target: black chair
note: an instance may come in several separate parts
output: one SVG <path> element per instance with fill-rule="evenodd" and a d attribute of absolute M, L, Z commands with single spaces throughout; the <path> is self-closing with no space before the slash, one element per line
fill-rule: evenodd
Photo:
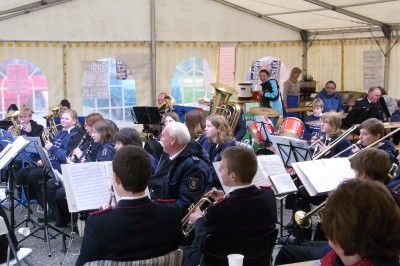
<path fill-rule="evenodd" d="M 252 238 L 242 239 L 224 237 L 211 234 L 207 235 L 204 242 L 200 264 L 202 266 L 211 265 L 215 266 L 220 265 L 228 265 L 227 255 L 232 254 L 240 254 L 244 255 L 244 259 L 243 266 L 259 265 L 263 265 L 267 266 L 272 265 L 271 258 L 278 232 L 278 229 L 274 229 L 266 234 Z"/>

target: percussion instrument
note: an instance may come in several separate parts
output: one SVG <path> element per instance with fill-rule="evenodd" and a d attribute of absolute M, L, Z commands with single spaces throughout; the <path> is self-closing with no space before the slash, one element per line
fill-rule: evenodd
<path fill-rule="evenodd" d="M 321 123 L 321 121 L 319 120 L 313 120 L 315 121 L 310 121 L 306 122 L 306 124 L 311 125 L 320 125 Z"/>
<path fill-rule="evenodd" d="M 254 139 L 255 143 L 260 144 L 267 141 L 268 139 L 265 130 L 268 130 L 268 133 L 272 135 L 274 134 L 274 127 L 272 121 L 268 118 L 263 116 L 263 120 L 259 122 L 256 121 L 250 124 L 248 127 L 249 132 L 252 138 Z M 263 128 L 263 124 L 265 128 L 264 130 Z"/>
<path fill-rule="evenodd" d="M 277 111 L 276 110 L 264 107 L 253 107 L 249 109 L 249 113 L 258 115 L 262 115 L 268 117 L 279 117 L 280 115 L 281 114 Z"/>
<path fill-rule="evenodd" d="M 283 119 L 282 123 L 280 127 L 278 135 L 281 136 L 285 136 L 294 138 L 299 139 L 301 139 L 303 135 L 304 126 L 303 122 L 299 119 L 294 117 L 289 117 L 284 119 Z"/>

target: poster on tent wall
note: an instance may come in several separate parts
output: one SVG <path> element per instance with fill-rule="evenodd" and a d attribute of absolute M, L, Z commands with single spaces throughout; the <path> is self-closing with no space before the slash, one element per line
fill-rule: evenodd
<path fill-rule="evenodd" d="M 372 87 L 375 86 L 382 86 L 383 82 L 382 78 L 383 56 L 382 52 L 379 50 L 372 50 L 368 51 L 364 51 L 363 54 L 363 81 L 364 89 L 367 90 Z"/>
<path fill-rule="evenodd" d="M 88 99 L 108 99 L 109 97 L 108 82 L 109 84 L 109 72 L 108 61 L 83 61 L 82 64 L 82 68 L 84 71 L 82 81 L 82 97 Z"/>
<path fill-rule="evenodd" d="M 263 69 L 267 69 L 270 73 L 271 77 L 279 81 L 280 80 L 281 62 L 281 61 L 276 58 L 272 57 L 267 57 L 266 60 L 260 60 L 252 62 L 250 74 L 251 83 L 253 84 L 253 90 L 257 89 L 257 85 L 260 83 L 259 78 L 259 72 Z"/>

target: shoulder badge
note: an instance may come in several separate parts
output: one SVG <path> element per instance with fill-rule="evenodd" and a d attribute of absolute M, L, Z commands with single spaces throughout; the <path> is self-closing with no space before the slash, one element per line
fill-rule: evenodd
<path fill-rule="evenodd" d="M 190 177 L 189 180 L 189 187 L 191 190 L 195 190 L 199 187 L 200 179 L 197 177 Z"/>
<path fill-rule="evenodd" d="M 214 202 L 212 206 L 216 206 L 228 199 L 228 197 L 224 197 L 218 201 Z"/>
<path fill-rule="evenodd" d="M 156 202 L 163 203 L 169 203 L 169 204 L 177 202 L 176 201 L 176 199 L 163 199 L 165 200 L 161 199 L 157 199 L 159 200 L 156 200 Z"/>
<path fill-rule="evenodd" d="M 106 212 L 110 211 L 112 208 L 113 207 L 110 207 L 108 208 L 94 212 L 90 213 L 89 216 L 94 216 L 99 215 Z"/>

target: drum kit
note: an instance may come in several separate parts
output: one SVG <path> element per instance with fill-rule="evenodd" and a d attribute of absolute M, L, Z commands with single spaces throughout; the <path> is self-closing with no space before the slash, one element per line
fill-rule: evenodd
<path fill-rule="evenodd" d="M 251 107 L 248 113 L 258 115 L 259 118 L 256 118 L 256 121 L 252 123 L 248 126 L 249 132 L 251 136 L 257 144 L 263 144 L 269 146 L 268 139 L 268 134 L 273 135 L 290 137 L 300 139 L 303 137 L 304 128 L 304 124 L 300 119 L 293 117 L 289 117 L 282 120 L 282 123 L 279 128 L 276 134 L 275 129 L 273 124 L 270 118 L 280 117 L 280 113 L 277 111 L 269 108 L 261 107 Z M 312 121 L 312 124 L 319 124 L 321 121 Z"/>

